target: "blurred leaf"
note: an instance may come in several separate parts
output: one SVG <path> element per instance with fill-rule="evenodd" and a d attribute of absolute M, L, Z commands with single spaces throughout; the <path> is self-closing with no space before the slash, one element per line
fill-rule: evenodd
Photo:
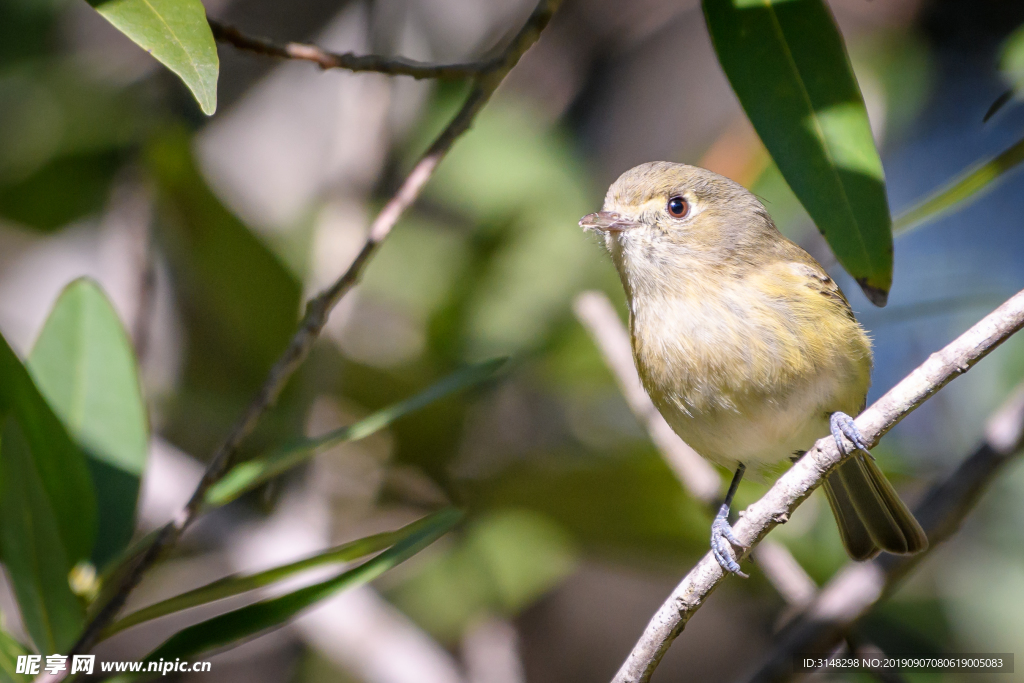
<path fill-rule="evenodd" d="M 270 452 L 235 466 L 207 492 L 206 503 L 213 505 L 221 505 L 235 499 L 243 493 L 312 457 L 319 450 L 344 442 L 362 439 L 386 427 L 404 415 L 422 408 L 450 394 L 480 383 L 490 378 L 507 362 L 502 358 L 467 367 L 443 379 L 421 393 L 380 410 L 352 424 L 332 431 L 316 438 L 306 439 Z"/>
<path fill-rule="evenodd" d="M 1024 23 L 1006 38 L 1002 46 L 999 63 L 1000 71 L 1004 81 L 1009 85 L 1009 89 L 996 100 L 985 114 L 983 121 L 987 121 L 1012 99 L 1019 98 L 1024 89 Z"/>
<path fill-rule="evenodd" d="M 40 393 L 26 369 L 4 339 L 0 335 L 0 415 L 6 414 L 15 416 L 29 446 L 35 471 L 41 481 L 55 518 L 58 531 L 68 565 L 64 570 L 65 575 L 72 565 L 89 557 L 95 541 L 97 513 L 95 495 L 85 456 L 69 437 L 65 428 Z"/>
<path fill-rule="evenodd" d="M 127 545 L 134 531 L 135 511 L 140 481 L 148 455 L 148 426 L 145 406 L 142 398 L 133 349 L 117 315 L 103 292 L 94 281 L 82 277 L 67 286 L 55 304 L 30 355 L 27 366 L 38 387 L 72 436 L 88 455 L 99 504 L 99 533 L 92 561 L 99 566 Z"/>
<path fill-rule="evenodd" d="M 103 635 L 104 639 L 132 626 L 175 612 L 236 595 L 266 586 L 314 567 L 351 561 L 383 550 L 426 527 L 431 527 L 437 521 L 432 517 L 428 517 L 394 531 L 373 535 L 326 550 L 301 560 L 253 574 L 237 574 L 225 577 L 193 590 L 146 607 L 130 614 L 113 624 Z"/>
<path fill-rule="evenodd" d="M 32 679 L 30 675 L 16 673 L 17 658 L 31 653 L 25 647 L 5 631 L 0 630 L 0 683 L 29 683 Z"/>
<path fill-rule="evenodd" d="M 162 135 L 150 145 L 147 161 L 158 188 L 158 241 L 169 263 L 178 303 L 184 316 L 187 354 L 179 395 L 169 414 L 166 433 L 180 446 L 193 453 L 210 451 L 262 382 L 272 364 L 285 349 L 298 324 L 302 286 L 260 239 L 218 201 L 195 166 L 186 133 L 178 131 Z M 293 434 L 300 428 L 301 420 L 275 425 L 287 406 L 284 399 L 261 429 L 272 429 Z M 267 434 L 258 432 L 249 445 L 259 449 Z"/>
<path fill-rule="evenodd" d="M 15 593 L 24 623 L 39 653 L 62 653 L 73 644 L 84 624 L 84 610 L 70 588 L 67 577 L 71 566 L 61 540 L 56 516 L 34 466 L 28 443 L 16 419 L 9 415 L 3 423 L 3 432 L 0 438 L 0 550 Z"/>
<path fill-rule="evenodd" d="M 856 279 L 871 302 L 884 306 L 892 280 L 892 233 L 883 170 L 875 145 L 863 100 L 849 62 L 841 36 L 823 0 L 704 0 L 703 5 L 708 27 L 721 64 L 747 114 L 785 178 L 828 241 L 842 266 Z"/>
<path fill-rule="evenodd" d="M 431 634 L 446 644 L 458 642 L 467 626 L 484 614 L 502 614 L 513 616 L 525 608 L 571 573 L 575 565 L 575 552 L 565 532 L 542 515 L 524 510 L 504 509 L 487 513 L 472 522 L 456 544 L 418 566 L 413 574 L 388 593 L 389 599 Z"/>
<path fill-rule="evenodd" d="M 422 550 L 453 528 L 463 514 L 456 509 L 446 509 L 432 515 L 416 530 L 388 549 L 365 563 L 325 581 L 298 590 L 280 597 L 259 602 L 200 623 L 185 629 L 172 637 L 147 657 L 146 661 L 184 657 L 232 644 L 283 624 L 303 610 L 343 589 L 367 583 Z"/>
<path fill-rule="evenodd" d="M 927 221 L 932 220 L 956 208 L 962 208 L 960 203 L 973 201 L 981 196 L 981 191 L 1013 169 L 1024 160 L 1024 139 L 1022 139 L 994 158 L 961 175 L 943 188 L 938 190 L 898 217 L 894 224 L 894 232 L 899 233 L 905 232 Z"/>
<path fill-rule="evenodd" d="M 28 177 L 16 182 L 0 185 L 0 216 L 38 230 L 49 231 L 63 226 L 82 216 L 99 212 L 106 202 L 111 181 L 121 162 L 121 155 L 115 151 L 57 157 Z"/>
<path fill-rule="evenodd" d="M 205 114 L 211 115 L 216 111 L 219 61 L 215 42 L 207 20 L 205 10 L 200 0 L 87 0 L 97 11 L 120 31 L 179 76 L 195 97 Z"/>
<path fill-rule="evenodd" d="M 529 461 L 518 463 L 487 479 L 459 481 L 460 488 L 473 511 L 509 507 L 535 511 L 555 522 L 588 552 L 596 552 L 617 560 L 677 563 L 703 554 L 707 548 L 708 515 L 702 505 L 687 495 L 660 457 L 646 447 L 627 454 L 599 457 L 550 452 L 535 455 Z"/>

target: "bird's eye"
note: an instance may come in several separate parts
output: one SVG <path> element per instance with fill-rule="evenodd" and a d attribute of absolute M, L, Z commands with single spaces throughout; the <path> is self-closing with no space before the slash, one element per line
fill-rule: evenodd
<path fill-rule="evenodd" d="M 667 206 L 668 211 L 671 216 L 675 218 L 683 218 L 689 213 L 689 203 L 681 197 L 677 196 L 670 199 Z"/>

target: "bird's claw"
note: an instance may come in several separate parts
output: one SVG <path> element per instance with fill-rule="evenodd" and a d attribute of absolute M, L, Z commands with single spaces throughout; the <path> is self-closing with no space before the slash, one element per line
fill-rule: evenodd
<path fill-rule="evenodd" d="M 748 547 L 737 538 L 728 520 L 729 506 L 723 504 L 711 525 L 711 550 L 719 565 L 726 571 L 748 579 L 748 575 L 741 571 L 740 566 L 732 556 L 731 545 L 744 549 Z"/>
<path fill-rule="evenodd" d="M 852 418 L 848 415 L 842 412 L 835 412 L 830 415 L 829 421 L 832 435 L 841 453 L 847 456 L 851 451 L 847 447 L 843 438 L 844 436 L 855 446 L 854 450 L 859 449 L 866 452 L 869 450 L 866 441 Z"/>

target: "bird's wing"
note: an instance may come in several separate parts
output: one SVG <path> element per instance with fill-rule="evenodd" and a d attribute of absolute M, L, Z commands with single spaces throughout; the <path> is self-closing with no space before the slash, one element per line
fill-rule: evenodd
<path fill-rule="evenodd" d="M 835 281 L 808 255 L 806 260 L 787 263 L 788 268 L 799 276 L 807 287 L 827 298 L 849 318 L 855 320 L 854 314 L 847 299 Z"/>

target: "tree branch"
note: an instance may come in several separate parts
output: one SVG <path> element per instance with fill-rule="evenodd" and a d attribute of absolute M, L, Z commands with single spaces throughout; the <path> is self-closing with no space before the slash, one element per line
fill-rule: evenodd
<path fill-rule="evenodd" d="M 941 543 L 954 534 L 988 485 L 1005 465 L 1017 456 L 1024 447 L 1024 384 L 1022 384 L 988 422 L 985 441 L 946 479 L 932 488 L 914 511 L 929 537 L 930 545 L 925 552 L 910 556 L 883 555 L 868 563 L 850 563 L 827 584 L 803 613 L 780 634 L 772 651 L 756 672 L 744 679 L 750 683 L 786 680 L 791 676 L 793 659 L 798 653 L 827 652 L 841 640 L 851 625 L 862 617 L 904 577 Z"/>
<path fill-rule="evenodd" d="M 953 379 L 966 371 L 1024 325 L 1024 290 L 1010 299 L 940 351 L 935 353 L 858 417 L 856 424 L 870 447 L 903 418 Z M 654 616 L 637 644 L 614 678 L 614 683 L 648 681 L 672 642 L 684 628 L 686 623 L 724 578 L 723 570 L 709 552 L 676 588 Z M 777 525 L 788 521 L 790 515 L 843 459 L 833 439 L 827 437 L 822 439 L 783 475 L 761 499 L 747 508 L 734 527 L 737 537 L 751 548 Z M 882 571 L 876 562 L 854 566 L 857 573 L 877 574 Z M 877 577 L 870 582 L 861 581 L 852 587 L 877 586 L 882 579 Z M 878 599 L 878 594 L 867 594 L 858 599 L 871 602 Z M 914 562 L 914 558 L 899 558 L 896 562 Z"/>
<path fill-rule="evenodd" d="M 683 486 L 692 497 L 705 505 L 713 517 L 720 504 L 721 479 L 716 470 L 674 432 L 654 405 L 642 385 L 634 364 L 628 332 L 607 296 L 597 291 L 586 291 L 577 296 L 574 303 L 574 313 L 590 334 L 615 378 L 631 411 L 646 429 L 652 441 Z M 766 539 L 754 552 L 754 558 L 768 580 L 792 608 L 801 608 L 807 605 L 816 593 L 818 587 L 785 546 Z"/>
<path fill-rule="evenodd" d="M 270 57 L 307 61 L 317 64 L 322 69 L 343 69 L 355 72 L 368 72 L 407 76 L 417 79 L 461 79 L 480 76 L 501 69 L 504 64 L 503 54 L 487 59 L 461 63 L 433 64 L 401 57 L 388 57 L 377 55 L 357 55 L 353 53 L 335 53 L 315 45 L 295 42 L 277 43 L 270 40 L 246 35 L 236 28 L 212 19 L 208 19 L 215 40 L 231 45 L 238 49 Z"/>
<path fill-rule="evenodd" d="M 156 536 L 152 543 L 134 558 L 133 564 L 124 572 L 116 590 L 87 625 L 70 654 L 82 653 L 92 648 L 101 633 L 125 603 L 128 595 L 151 565 L 175 542 L 200 512 L 207 490 L 233 465 L 238 447 L 251 433 L 264 414 L 275 402 L 289 379 L 305 359 L 326 322 L 331 310 L 359 279 L 366 265 L 404 212 L 416 199 L 440 162 L 460 136 L 468 130 L 476 116 L 492 95 L 505 76 L 538 38 L 561 0 L 541 0 L 525 24 L 497 59 L 498 66 L 477 78 L 462 108 L 414 166 L 395 194 L 384 206 L 373 222 L 364 245 L 347 270 L 328 288 L 309 301 L 299 327 L 282 356 L 275 362 L 262 386 L 212 458 L 200 482 L 186 506 Z"/>

